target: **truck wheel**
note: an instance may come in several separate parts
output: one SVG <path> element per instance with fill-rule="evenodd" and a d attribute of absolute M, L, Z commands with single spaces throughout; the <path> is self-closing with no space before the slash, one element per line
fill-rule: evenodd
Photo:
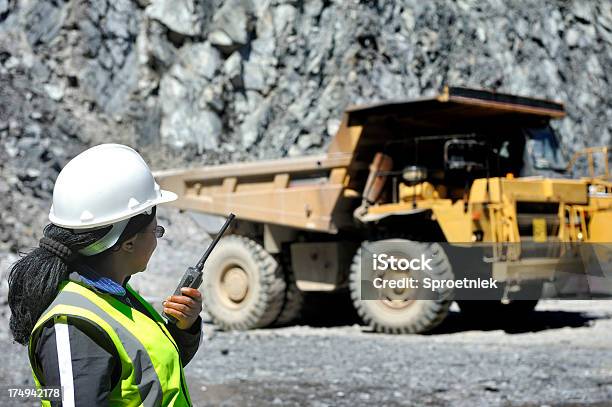
<path fill-rule="evenodd" d="M 432 329 L 441 323 L 447 315 L 452 301 L 452 289 L 439 290 L 437 299 L 409 299 L 401 300 L 384 298 L 365 300 L 361 299 L 362 262 L 361 261 L 363 245 L 355 255 L 351 266 L 349 287 L 353 304 L 362 320 L 377 332 L 394 333 L 423 333 Z M 417 258 L 423 254 L 428 258 L 433 258 L 432 270 L 427 273 L 433 279 L 453 279 L 453 274 L 451 266 L 441 246 L 435 243 L 421 243 L 402 240 L 408 244 L 405 251 L 407 258 Z"/>
<path fill-rule="evenodd" d="M 287 289 L 286 287 L 285 297 L 282 309 L 274 324 L 276 326 L 281 326 L 289 324 L 300 316 L 303 305 L 303 293 L 299 289 L 296 284 L 294 273 L 289 266 L 284 266 Z"/>
<path fill-rule="evenodd" d="M 277 318 L 283 305 L 286 284 L 281 268 L 276 260 L 261 245 L 250 239 L 242 236 L 232 235 L 221 239 L 218 245 L 208 259 L 203 279 L 203 304 L 215 324 L 223 330 L 243 330 L 268 326 Z"/>

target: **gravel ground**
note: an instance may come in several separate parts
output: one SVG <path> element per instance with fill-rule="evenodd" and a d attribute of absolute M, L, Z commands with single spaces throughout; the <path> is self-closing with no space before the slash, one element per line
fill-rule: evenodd
<path fill-rule="evenodd" d="M 233 333 L 217 332 L 209 323 L 204 326 L 205 336 L 198 353 L 186 369 L 192 399 L 197 406 L 287 405 L 330 406 L 334 405 L 481 406 L 497 405 L 506 406 L 612 406 L 612 301 L 543 301 L 530 321 L 510 332 L 491 326 L 478 326 L 477 321 L 464 321 L 458 313 L 452 313 L 447 324 L 434 334 L 425 336 L 398 336 L 370 333 L 365 327 L 351 323 L 352 315 L 331 317 L 326 309 L 326 320 L 313 319 L 313 312 L 298 326 Z M 0 357 L 0 385 L 31 384 L 25 349 L 13 343 L 3 334 L 0 344 L 6 351 Z M 343 298 L 335 298 L 333 302 L 340 303 Z"/>
<path fill-rule="evenodd" d="M 612 301 L 542 301 L 529 319 L 505 325 L 463 318 L 454 306 L 448 320 L 432 334 L 419 336 L 397 336 L 373 333 L 359 323 L 346 293 L 307 295 L 307 311 L 297 325 L 284 328 L 225 333 L 217 331 L 207 322 L 204 327 L 204 338 L 198 354 L 186 369 L 192 399 L 197 406 L 288 405 L 324 406 L 329 405 L 487 406 L 491 405 L 512 406 L 612 406 Z M 162 297 L 172 290 L 184 268 L 195 260 L 207 241 L 192 220 L 171 210 L 161 210 L 159 223 L 168 227 L 167 238 L 162 239 L 147 271 L 134 277 L 133 284 L 158 307 Z M 0 338 L 0 386 L 32 384 L 25 348 L 12 343 L 8 329 L 8 307 L 2 303 Z M 0 255 L 0 269 L 3 273 L 16 256 L 5 253 Z M 6 282 L 2 279 L 2 301 L 6 302 Z"/>

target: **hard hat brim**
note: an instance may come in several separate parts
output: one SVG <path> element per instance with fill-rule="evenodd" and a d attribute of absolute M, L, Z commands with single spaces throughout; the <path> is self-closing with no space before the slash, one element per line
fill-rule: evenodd
<path fill-rule="evenodd" d="M 160 189 L 161 198 L 159 200 L 158 204 L 168 203 L 174 201 L 178 199 L 178 195 L 172 191 Z"/>

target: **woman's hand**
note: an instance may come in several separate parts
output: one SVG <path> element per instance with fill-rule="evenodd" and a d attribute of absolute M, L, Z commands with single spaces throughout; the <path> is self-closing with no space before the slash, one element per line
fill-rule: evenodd
<path fill-rule="evenodd" d="M 202 297 L 200 292 L 196 289 L 187 287 L 183 287 L 181 290 L 183 295 L 179 296 L 169 296 L 162 304 L 164 308 L 163 310 L 165 314 L 175 317 L 177 321 L 176 325 L 179 329 L 184 330 L 189 329 L 197 319 L 202 309 Z"/>

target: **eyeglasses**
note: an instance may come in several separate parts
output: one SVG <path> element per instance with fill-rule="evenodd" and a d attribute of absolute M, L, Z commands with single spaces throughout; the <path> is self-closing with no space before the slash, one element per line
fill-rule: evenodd
<path fill-rule="evenodd" d="M 162 238 L 165 232 L 165 228 L 163 226 L 157 225 L 154 231 L 156 238 Z"/>
<path fill-rule="evenodd" d="M 153 232 L 156 238 L 162 238 L 165 232 L 165 228 L 163 226 L 157 225 L 153 231 Z M 147 233 L 147 231 L 142 231 L 144 232 L 137 232 L 140 233 Z"/>
<path fill-rule="evenodd" d="M 153 231 L 153 232 L 156 238 L 162 238 L 165 232 L 165 228 L 159 225 L 158 226 L 157 225 Z"/>

